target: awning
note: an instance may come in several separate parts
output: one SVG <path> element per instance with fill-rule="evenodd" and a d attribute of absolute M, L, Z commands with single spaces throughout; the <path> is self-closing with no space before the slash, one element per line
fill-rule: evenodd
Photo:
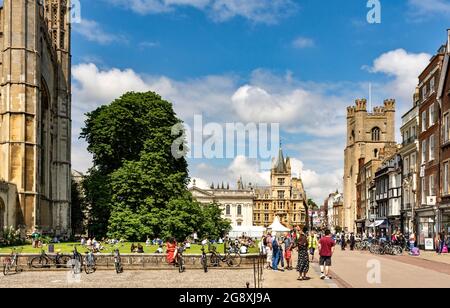
<path fill-rule="evenodd" d="M 370 228 L 378 227 L 378 226 L 382 225 L 385 221 L 386 220 L 376 220 L 376 221 L 368 226 Z"/>

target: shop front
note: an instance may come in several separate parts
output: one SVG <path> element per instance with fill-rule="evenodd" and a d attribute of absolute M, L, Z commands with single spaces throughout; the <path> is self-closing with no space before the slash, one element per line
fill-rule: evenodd
<path fill-rule="evenodd" d="M 419 212 L 417 216 L 418 227 L 417 238 L 417 243 L 419 248 L 427 250 L 434 250 L 434 242 L 436 222 L 436 217 L 433 211 L 427 211 L 425 212 Z"/>
<path fill-rule="evenodd" d="M 360 219 L 362 220 L 357 220 L 355 221 L 356 225 L 357 233 L 359 235 L 363 235 L 361 234 L 365 233 L 365 224 L 366 220 L 364 219 Z"/>
<path fill-rule="evenodd" d="M 441 209 L 441 228 L 445 228 L 443 229 L 448 233 L 446 234 L 450 234 L 450 206 L 447 206 L 447 208 Z"/>
<path fill-rule="evenodd" d="M 389 234 L 390 236 L 398 231 L 401 231 L 401 221 L 400 216 L 392 216 L 388 218 Z"/>

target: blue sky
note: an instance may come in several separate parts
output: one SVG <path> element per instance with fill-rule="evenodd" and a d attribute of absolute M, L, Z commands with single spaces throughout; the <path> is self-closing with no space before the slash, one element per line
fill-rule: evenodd
<path fill-rule="evenodd" d="M 368 85 L 373 83 L 373 105 L 380 104 L 386 98 L 397 98 L 397 128 L 402 114 L 411 107 L 411 99 L 418 75 L 430 58 L 447 39 L 446 29 L 450 27 L 450 0 L 415 0 L 395 1 L 381 0 L 381 24 L 369 24 L 366 19 L 368 11 L 366 0 L 333 0 L 329 1 L 297 0 L 81 0 L 81 23 L 73 25 L 73 151 L 73 168 L 86 172 L 90 160 L 82 141 L 77 140 L 84 119 L 83 114 L 102 104 L 107 103 L 127 90 L 154 90 L 173 103 L 178 114 L 186 123 L 191 124 L 194 114 L 203 114 L 204 122 L 257 122 L 280 123 L 284 150 L 293 160 L 294 171 L 301 174 L 309 195 L 320 202 L 332 191 L 341 186 L 345 140 L 345 107 L 352 104 L 356 98 L 368 96 Z M 189 160 L 191 173 L 199 185 L 208 185 L 213 181 L 235 182 L 241 174 L 247 182 L 263 184 L 268 180 L 267 173 L 258 169 L 257 162 L 237 155 L 234 159 L 193 159 Z"/>

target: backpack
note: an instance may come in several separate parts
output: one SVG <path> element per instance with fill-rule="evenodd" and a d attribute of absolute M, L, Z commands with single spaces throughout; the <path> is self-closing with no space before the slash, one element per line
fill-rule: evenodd
<path fill-rule="evenodd" d="M 415 247 L 411 250 L 411 255 L 414 256 L 420 256 L 420 252 L 419 248 Z"/>

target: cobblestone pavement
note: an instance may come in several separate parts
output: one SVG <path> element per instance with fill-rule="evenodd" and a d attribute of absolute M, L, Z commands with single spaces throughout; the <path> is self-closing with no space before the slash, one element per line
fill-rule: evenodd
<path fill-rule="evenodd" d="M 411 287 L 424 288 L 435 287 L 437 288 L 450 287 L 450 266 L 445 263 L 431 261 L 422 259 L 418 259 L 408 256 L 380 256 L 371 254 L 367 252 L 352 251 L 336 249 L 335 255 L 333 257 L 333 265 L 332 270 L 337 277 L 345 282 L 345 287 L 378 288 L 388 288 Z"/>
<path fill-rule="evenodd" d="M 329 281 L 325 281 L 320 279 L 320 268 L 317 262 L 317 253 L 315 262 L 310 263 L 310 269 L 308 273 L 310 280 L 304 281 L 297 281 L 298 273 L 295 269 L 291 271 L 287 271 L 283 272 L 266 269 L 264 272 L 264 278 L 263 287 L 272 288 L 337 288 L 338 286 L 337 282 L 333 280 Z M 297 259 L 296 257 L 297 253 L 295 250 L 293 253 L 293 266 L 295 267 L 297 263 Z"/>
<path fill-rule="evenodd" d="M 40 272 L 24 272 L 19 274 L 7 276 L 0 275 L 0 289 L 5 288 L 246 288 L 246 283 L 249 282 L 253 288 L 253 270 L 217 270 L 213 269 L 206 273 L 200 270 L 191 270 L 181 274 L 174 270 L 140 271 L 127 271 L 119 275 L 112 271 L 99 271 L 90 275 L 82 274 L 79 282 L 76 282 L 71 275 L 64 271 Z"/>
<path fill-rule="evenodd" d="M 421 259 L 438 262 L 449 264 L 450 264 L 450 254 L 442 254 L 440 255 L 436 254 L 438 253 L 425 251 L 426 252 L 421 252 L 421 255 L 417 258 Z"/>

